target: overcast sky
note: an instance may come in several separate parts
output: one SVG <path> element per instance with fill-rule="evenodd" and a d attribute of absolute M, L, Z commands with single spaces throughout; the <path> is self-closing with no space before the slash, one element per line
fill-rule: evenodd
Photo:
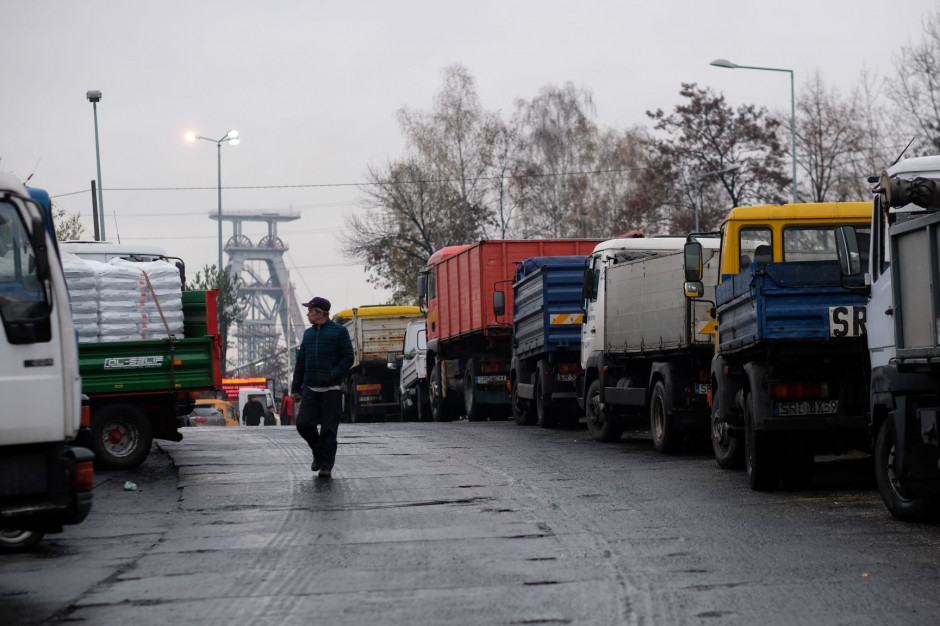
<path fill-rule="evenodd" d="M 184 142 L 186 130 L 217 139 L 234 127 L 241 133 L 240 146 L 222 145 L 223 208 L 243 210 L 296 210 L 301 218 L 278 228 L 289 249 L 285 259 L 300 300 L 324 295 L 340 308 L 383 302 L 388 295 L 367 285 L 364 269 L 346 262 L 337 245 L 345 214 L 356 210 L 365 169 L 401 156 L 402 142 L 393 114 L 402 107 L 427 111 L 442 83 L 443 68 L 462 63 L 475 78 L 483 107 L 510 115 L 515 98 L 533 98 L 544 85 L 571 83 L 593 90 L 598 124 L 620 128 L 647 123 L 645 111 L 675 107 L 681 82 L 694 82 L 725 94 L 732 106 L 751 103 L 788 113 L 791 87 L 786 73 L 711 68 L 710 61 L 723 57 L 739 64 L 793 69 L 798 91 L 817 69 L 828 83 L 849 91 L 864 68 L 886 77 L 902 45 L 921 40 L 923 15 L 938 6 L 937 0 L 620 0 L 385 1 L 253 0 L 0 0 L 3 10 L 0 168 L 48 190 L 59 207 L 80 215 L 89 239 L 92 232 L 90 181 L 96 178 L 94 119 L 85 91 L 101 90 L 98 117 L 107 238 L 156 245 L 185 260 L 190 274 L 217 259 L 216 192 L 216 146 L 209 141 Z M 244 232 L 256 242 L 265 233 L 250 225 Z"/>

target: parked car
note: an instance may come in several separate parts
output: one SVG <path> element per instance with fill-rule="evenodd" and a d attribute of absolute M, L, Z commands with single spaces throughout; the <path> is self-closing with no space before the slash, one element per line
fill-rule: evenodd
<path fill-rule="evenodd" d="M 239 426 L 239 414 L 234 404 L 224 400 L 205 398 L 196 400 L 196 407 L 213 407 L 219 410 L 223 415 L 227 426 Z"/>
<path fill-rule="evenodd" d="M 187 416 L 190 426 L 220 426 L 224 427 L 227 425 L 225 417 L 220 409 L 210 406 L 196 406 L 192 412 Z"/>

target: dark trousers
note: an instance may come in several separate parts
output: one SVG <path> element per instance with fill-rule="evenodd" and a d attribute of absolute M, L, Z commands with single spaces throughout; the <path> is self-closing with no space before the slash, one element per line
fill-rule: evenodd
<path fill-rule="evenodd" d="M 296 427 L 300 435 L 306 440 L 321 468 L 332 469 L 335 461 L 337 446 L 337 435 L 342 409 L 342 397 L 340 389 L 323 392 L 314 392 L 305 386 L 302 392 L 300 408 L 297 418 Z M 318 424 L 320 428 L 319 434 L 317 428 Z"/>

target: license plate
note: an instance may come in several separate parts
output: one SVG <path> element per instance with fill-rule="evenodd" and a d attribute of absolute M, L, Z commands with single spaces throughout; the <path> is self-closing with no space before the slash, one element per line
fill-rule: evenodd
<path fill-rule="evenodd" d="M 694 385 L 694 390 L 695 394 L 700 395 L 707 395 L 711 390 L 710 384 L 699 383 Z"/>
<path fill-rule="evenodd" d="M 834 414 L 838 412 L 839 400 L 827 400 L 825 401 L 811 401 L 781 402 L 773 404 L 773 415 L 779 417 L 809 415 L 823 415 Z"/>
<path fill-rule="evenodd" d="M 505 383 L 507 380 L 507 375 L 486 375 L 475 377 L 475 384 L 486 384 Z"/>
<path fill-rule="evenodd" d="M 560 373 L 555 375 L 558 382 L 572 382 L 576 381 L 577 377 L 577 373 Z"/>

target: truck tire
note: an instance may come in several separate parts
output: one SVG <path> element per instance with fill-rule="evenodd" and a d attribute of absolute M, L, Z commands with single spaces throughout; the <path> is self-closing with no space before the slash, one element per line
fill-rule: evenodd
<path fill-rule="evenodd" d="M 909 498 L 904 495 L 902 488 L 895 472 L 895 435 L 889 419 L 885 419 L 880 425 L 876 439 L 873 454 L 874 458 L 876 482 L 883 501 L 889 512 L 898 520 L 914 522 L 926 519 L 930 514 L 933 508 L 933 500 L 925 498 Z"/>
<path fill-rule="evenodd" d="M 780 480 L 780 449 L 777 438 L 772 433 L 756 431 L 756 425 L 753 393 L 747 393 L 745 400 L 745 463 L 749 486 L 754 491 L 769 491 L 777 488 Z"/>
<path fill-rule="evenodd" d="M 784 440 L 786 444 L 781 451 L 781 467 L 780 471 L 781 485 L 784 489 L 793 490 L 806 489 L 811 485 L 814 472 L 814 451 L 812 443 L 808 438 L 808 433 L 788 433 Z"/>
<path fill-rule="evenodd" d="M 0 553 L 12 553 L 28 551 L 36 546 L 42 540 L 44 533 L 36 531 L 32 531 L 16 529 L 0 528 Z"/>
<path fill-rule="evenodd" d="M 418 422 L 427 422 L 431 420 L 431 409 L 429 401 L 427 387 L 425 382 L 419 381 L 416 386 L 416 397 L 415 416 Z"/>
<path fill-rule="evenodd" d="M 535 386 L 534 388 L 536 416 L 536 425 L 541 428 L 553 428 L 558 426 L 557 413 L 554 407 L 549 403 L 545 401 L 543 382 L 542 384 L 543 372 L 541 365 L 537 371 Z"/>
<path fill-rule="evenodd" d="M 519 380 L 515 376 L 511 379 L 510 398 L 512 414 L 516 424 L 524 426 L 531 425 L 533 421 L 531 415 L 531 405 L 528 400 L 519 397 L 517 384 Z"/>
<path fill-rule="evenodd" d="M 623 426 L 612 416 L 610 411 L 601 407 L 600 398 L 600 381 L 596 379 L 589 386 L 585 401 L 585 415 L 588 429 L 591 436 L 595 441 L 604 442 L 618 441 L 623 431 Z"/>
<path fill-rule="evenodd" d="M 463 389 L 465 414 L 468 421 L 485 421 L 487 417 L 486 411 L 478 401 L 474 392 L 474 380 L 475 379 L 473 358 L 467 360 L 464 373 L 464 391 Z"/>
<path fill-rule="evenodd" d="M 402 394 L 400 389 L 396 389 L 395 393 L 397 402 L 399 407 L 399 420 L 403 422 L 406 421 L 411 421 L 415 419 L 416 410 L 416 406 L 406 407 L 404 401 L 405 396 Z"/>
<path fill-rule="evenodd" d="M 92 419 L 91 427 L 92 435 L 92 449 L 95 455 L 95 465 L 102 468 L 119 469 L 128 469 L 135 468 L 142 464 L 150 452 L 153 439 L 151 425 L 146 415 L 137 407 L 127 404 L 114 404 L 103 407 Z"/>
<path fill-rule="evenodd" d="M 712 400 L 710 423 L 710 435 L 714 456 L 720 468 L 725 469 L 742 469 L 745 465 L 743 440 L 731 433 L 731 429 L 721 416 L 719 402 L 719 394 L 714 394 Z"/>
<path fill-rule="evenodd" d="M 351 423 L 358 423 L 363 421 L 361 408 L 356 391 L 358 385 L 361 384 L 361 376 L 357 374 L 353 374 L 350 378 L 347 395 L 347 403 L 349 411 L 349 418 Z"/>
<path fill-rule="evenodd" d="M 666 402 L 666 392 L 664 382 L 659 380 L 654 385 L 650 398 L 650 430 L 654 447 L 657 452 L 668 454 L 674 453 L 681 444 L 682 434 L 673 423 L 668 414 Z"/>
<path fill-rule="evenodd" d="M 438 363 L 433 367 L 430 375 L 429 390 L 431 414 L 433 421 L 438 422 L 443 422 L 452 421 L 451 413 L 443 397 L 443 388 L 441 379 L 440 364 Z"/>

